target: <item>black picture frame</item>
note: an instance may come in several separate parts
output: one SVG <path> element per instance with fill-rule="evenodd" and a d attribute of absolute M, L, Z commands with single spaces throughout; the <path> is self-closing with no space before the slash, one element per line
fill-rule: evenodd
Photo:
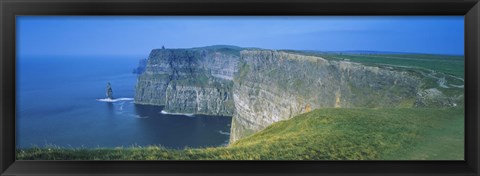
<path fill-rule="evenodd" d="M 2 176 L 13 175 L 193 175 L 375 175 L 453 175 L 472 176 L 480 174 L 479 130 L 480 124 L 478 119 L 479 109 L 478 103 L 480 99 L 478 85 L 479 87 L 480 29 L 480 4 L 478 0 L 275 0 L 141 0 L 32 0 L 0 0 L 0 69 L 0 128 L 0 171 Z M 393 15 L 464 15 L 465 21 L 465 161 L 460 161 L 15 161 L 15 17 L 19 15 L 249 15 Z"/>

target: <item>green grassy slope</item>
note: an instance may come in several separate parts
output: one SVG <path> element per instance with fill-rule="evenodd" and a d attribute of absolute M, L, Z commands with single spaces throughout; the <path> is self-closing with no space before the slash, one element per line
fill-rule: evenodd
<path fill-rule="evenodd" d="M 96 149 L 78 149 L 53 147 L 39 148 L 17 149 L 17 158 L 21 160 L 30 160 L 34 159 L 43 160 L 311 160 L 379 160 L 428 159 L 463 160 L 464 130 L 463 108 L 426 109 L 420 108 L 404 108 L 402 109 L 322 109 L 299 115 L 289 120 L 278 122 L 273 124 L 264 130 L 236 142 L 226 147 L 222 147 L 195 149 L 171 150 L 156 146 L 146 147 L 133 147 L 108 149 L 104 148 Z"/>
<path fill-rule="evenodd" d="M 352 54 L 348 55 L 323 55 L 323 57 L 334 59 L 347 59 L 351 61 L 367 64 L 375 65 L 380 64 L 409 67 L 413 65 L 417 68 L 422 68 L 436 71 L 441 72 L 455 76 L 464 77 L 464 60 L 463 56 L 455 56 L 433 55 L 408 54 L 400 55 L 401 54 L 396 55 L 392 54 L 392 55 L 383 54 L 373 55 L 355 55 Z"/>

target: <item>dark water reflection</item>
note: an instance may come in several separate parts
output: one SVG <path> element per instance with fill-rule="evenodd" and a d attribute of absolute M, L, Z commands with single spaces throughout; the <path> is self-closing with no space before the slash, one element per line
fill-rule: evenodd
<path fill-rule="evenodd" d="M 224 134 L 230 130 L 231 117 L 219 116 L 214 116 L 196 115 L 192 116 L 178 115 L 169 115 L 160 113 L 163 107 L 144 105 L 134 105 L 135 113 L 140 117 L 138 125 L 141 126 L 142 134 L 150 134 L 150 135 L 143 137 L 150 141 L 159 141 L 159 143 L 167 147 L 182 148 L 186 146 L 191 147 L 216 146 L 218 145 L 227 144 L 229 136 Z"/>

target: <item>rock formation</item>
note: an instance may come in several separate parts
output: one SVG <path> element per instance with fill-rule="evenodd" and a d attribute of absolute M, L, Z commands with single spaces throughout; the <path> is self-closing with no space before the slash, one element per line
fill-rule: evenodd
<path fill-rule="evenodd" d="M 110 82 L 107 83 L 106 92 L 106 98 L 111 99 L 113 99 L 113 93 L 112 88 Z"/>

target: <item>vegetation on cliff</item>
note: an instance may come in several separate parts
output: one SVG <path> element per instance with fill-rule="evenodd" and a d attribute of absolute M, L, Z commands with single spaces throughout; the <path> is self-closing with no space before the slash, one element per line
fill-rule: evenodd
<path fill-rule="evenodd" d="M 378 159 L 397 160 L 435 159 L 450 160 L 462 160 L 464 152 L 464 123 L 463 108 L 379 108 L 375 109 L 359 108 L 328 108 L 315 110 L 297 116 L 291 119 L 277 122 L 257 133 L 239 140 L 225 147 L 215 147 L 195 149 L 188 148 L 180 150 L 166 149 L 160 146 L 115 148 L 100 148 L 96 149 L 51 147 L 41 148 L 17 149 L 17 159 L 22 160 L 374 160 Z"/>

